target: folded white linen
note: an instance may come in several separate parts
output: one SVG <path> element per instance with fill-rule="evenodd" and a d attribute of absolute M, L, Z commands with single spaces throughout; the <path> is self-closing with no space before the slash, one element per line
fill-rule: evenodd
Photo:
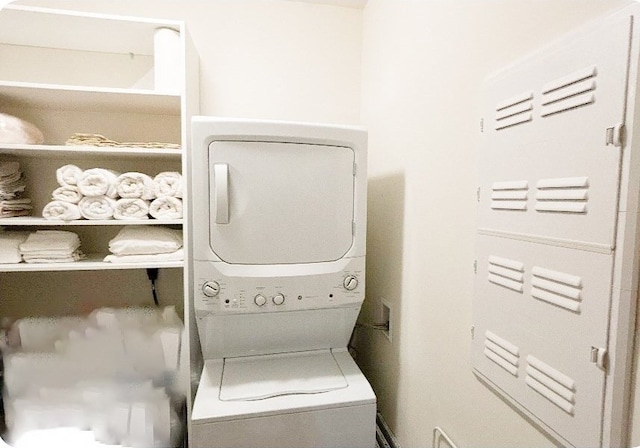
<path fill-rule="evenodd" d="M 99 168 L 93 168 L 83 172 L 78 181 L 78 188 L 81 194 L 92 197 L 99 196 L 107 196 L 111 198 L 117 197 L 116 182 L 119 173 L 111 170 Z"/>
<path fill-rule="evenodd" d="M 114 218 L 120 220 L 142 220 L 149 219 L 148 212 L 149 214 L 149 201 L 145 201 L 137 198 L 123 198 L 117 200 L 114 212 Z"/>
<path fill-rule="evenodd" d="M 29 144 L 41 144 L 45 141 L 42 132 L 33 124 L 17 117 L 8 114 L 0 113 L 0 143 Z"/>
<path fill-rule="evenodd" d="M 184 251 L 182 247 L 176 251 L 168 253 L 156 254 L 126 255 L 119 255 L 111 254 L 106 256 L 104 260 L 105 262 L 118 263 L 142 263 L 166 261 L 180 261 L 184 259 Z"/>
<path fill-rule="evenodd" d="M 159 226 L 131 226 L 123 227 L 119 232 L 109 243 L 109 249 L 111 253 L 118 255 L 138 255 L 168 253 L 173 252 L 182 247 L 183 243 L 181 231 Z"/>
<path fill-rule="evenodd" d="M 27 231 L 0 231 L 0 264 L 13 263 L 18 263 L 22 261 L 19 245 L 27 239 L 29 232 Z"/>
<path fill-rule="evenodd" d="M 80 209 L 77 204 L 58 200 L 54 200 L 45 205 L 42 211 L 42 215 L 45 219 L 52 220 L 61 220 L 68 221 L 81 219 Z"/>
<path fill-rule="evenodd" d="M 170 172 L 162 172 L 156 175 L 153 180 L 153 185 L 155 197 L 166 196 L 181 198 L 183 193 L 183 182 L 182 175 L 178 172 Z"/>
<path fill-rule="evenodd" d="M 181 219 L 183 216 L 183 207 L 182 200 L 171 196 L 161 196 L 151 202 L 149 209 L 149 214 L 154 218 L 160 220 Z"/>
<path fill-rule="evenodd" d="M 77 234 L 71 231 L 51 230 L 39 230 L 35 232 L 30 233 L 26 241 L 20 244 L 20 250 L 23 255 L 33 252 L 39 253 L 45 251 L 67 251 L 69 254 L 75 251 L 80 245 L 80 240 Z"/>
<path fill-rule="evenodd" d="M 61 186 L 55 189 L 52 193 L 52 200 L 62 201 L 74 204 L 77 204 L 83 197 L 76 186 L 66 185 L 68 186 Z"/>
<path fill-rule="evenodd" d="M 18 199 L 0 200 L 0 217 L 4 218 L 7 217 L 24 216 L 30 214 L 32 209 L 31 200 L 32 199 L 26 198 Z"/>
<path fill-rule="evenodd" d="M 118 195 L 122 198 L 139 198 L 145 200 L 150 200 L 155 198 L 153 178 L 145 174 L 137 172 L 127 172 L 118 176 L 116 180 L 116 190 Z"/>
<path fill-rule="evenodd" d="M 57 181 L 60 186 L 74 186 L 78 184 L 78 181 L 81 177 L 83 173 L 83 170 L 77 166 L 72 164 L 68 164 L 61 167 L 56 170 L 56 177 Z"/>
<path fill-rule="evenodd" d="M 63 255 L 53 255 L 45 253 L 41 254 L 37 254 L 23 255 L 23 258 L 26 263 L 59 263 L 76 262 L 86 257 L 79 249 L 69 254 Z"/>
<path fill-rule="evenodd" d="M 116 201 L 106 196 L 92 196 L 82 198 L 78 204 L 81 214 L 84 218 L 93 220 L 100 219 L 111 219 L 113 218 L 116 205 Z"/>

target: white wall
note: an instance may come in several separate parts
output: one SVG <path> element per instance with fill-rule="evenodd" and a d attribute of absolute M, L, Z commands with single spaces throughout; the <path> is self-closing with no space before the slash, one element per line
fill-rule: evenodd
<path fill-rule="evenodd" d="M 519 1 L 515 0 L 422 1 L 370 0 L 364 11 L 362 118 L 370 133 L 369 158 L 368 292 L 363 318 L 375 321 L 379 298 L 384 298 L 392 304 L 392 344 L 380 334 L 361 329 L 358 340 L 359 359 L 376 390 L 381 410 L 404 447 L 430 446 L 433 428 L 440 425 L 460 447 L 553 447 L 553 443 L 472 376 L 470 361 L 470 333 L 474 250 L 476 154 L 479 135 L 479 94 L 482 81 L 487 74 L 591 17 L 621 6 L 625 2 L 608 0 Z M 640 444 L 637 428 L 633 442 Z"/>

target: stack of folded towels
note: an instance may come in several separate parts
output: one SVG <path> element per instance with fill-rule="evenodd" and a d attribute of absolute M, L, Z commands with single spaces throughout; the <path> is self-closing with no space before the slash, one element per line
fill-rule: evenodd
<path fill-rule="evenodd" d="M 24 261 L 28 263 L 60 263 L 77 261 L 85 257 L 80 250 L 80 240 L 77 234 L 69 231 L 49 230 L 39 230 L 28 235 L 25 241 L 19 244 L 20 253 Z"/>
<path fill-rule="evenodd" d="M 129 227 L 124 227 L 109 243 L 109 249 L 111 254 L 106 256 L 104 262 L 121 263 L 141 263 L 157 261 L 179 261 L 184 259 L 183 244 L 182 236 L 180 231 L 168 228 L 155 226 L 133 226 Z"/>
<path fill-rule="evenodd" d="M 22 197 L 26 187 L 26 182 L 24 174 L 21 170 L 20 163 L 16 161 L 0 161 L 0 218 L 4 218 L 30 215 L 32 207 L 31 204 L 31 199 Z"/>
<path fill-rule="evenodd" d="M 161 220 L 181 219 L 183 215 L 182 196 L 182 175 L 177 172 L 161 172 L 153 178 L 146 174 L 137 172 L 129 172 L 121 174 L 111 170 L 99 168 L 83 170 L 74 165 L 66 165 L 55 171 L 59 187 L 52 192 L 52 200 L 43 209 L 43 217 L 50 219 L 75 220 L 83 218 L 94 219 L 144 220 L 150 217 Z"/>
<path fill-rule="evenodd" d="M 104 308 L 94 311 L 87 317 L 71 316 L 48 318 L 23 318 L 12 324 L 4 337 L 4 381 L 3 398 L 8 430 L 2 436 L 14 447 L 171 447 L 180 446 L 183 427 L 179 414 L 185 399 L 181 378 L 181 351 L 184 328 L 173 306 L 161 310 L 142 308 L 112 309 Z"/>

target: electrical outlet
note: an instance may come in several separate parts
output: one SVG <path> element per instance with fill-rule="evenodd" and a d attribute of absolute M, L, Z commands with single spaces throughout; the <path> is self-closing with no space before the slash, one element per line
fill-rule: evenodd
<path fill-rule="evenodd" d="M 386 325 L 387 329 L 382 332 L 388 340 L 392 343 L 392 309 L 391 304 L 384 299 L 381 299 L 381 303 L 380 323 Z"/>

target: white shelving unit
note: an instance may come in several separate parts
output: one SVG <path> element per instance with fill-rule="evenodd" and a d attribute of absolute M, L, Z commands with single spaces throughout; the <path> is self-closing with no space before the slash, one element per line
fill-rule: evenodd
<path fill-rule="evenodd" d="M 98 306 L 129 306 L 152 305 L 150 284 L 143 270 L 150 268 L 161 268 L 156 287 L 161 306 L 174 305 L 183 318 L 188 339 L 185 344 L 187 359 L 197 359 L 197 338 L 189 300 L 188 263 L 180 261 L 120 264 L 102 262 L 108 251 L 108 241 L 124 226 L 155 225 L 182 229 L 186 252 L 189 235 L 185 200 L 184 205 L 185 219 L 128 221 L 102 220 L 55 221 L 42 218 L 41 213 L 57 185 L 55 173 L 60 166 L 73 163 L 83 169 L 99 167 L 122 172 L 135 171 L 153 175 L 163 171 L 186 171 L 185 155 L 189 145 L 190 117 L 198 113 L 198 59 L 183 22 L 107 15 L 26 6 L 9 5 L 0 10 L 0 111 L 31 122 L 43 132 L 46 141 L 42 145 L 0 144 L 0 159 L 18 160 L 27 179 L 26 197 L 31 197 L 34 216 L 0 219 L 0 225 L 7 230 L 65 229 L 78 233 L 87 259 L 72 263 L 14 264 L 0 266 L 0 316 L 18 318 L 25 316 L 83 314 Z M 174 64 L 180 80 L 179 86 L 169 91 L 154 87 L 154 33 L 157 28 L 170 28 L 180 33 L 181 54 Z M 120 142 L 164 142 L 180 145 L 180 149 L 74 146 L 65 143 L 75 133 L 95 133 Z M 187 392 L 187 413 L 190 409 L 192 392 L 186 383 Z"/>

